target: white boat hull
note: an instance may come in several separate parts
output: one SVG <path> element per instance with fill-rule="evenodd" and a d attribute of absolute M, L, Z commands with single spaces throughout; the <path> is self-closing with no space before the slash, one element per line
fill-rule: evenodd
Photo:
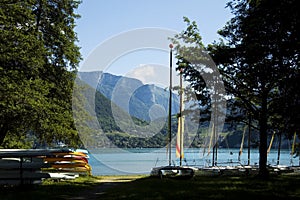
<path fill-rule="evenodd" d="M 194 176 L 196 168 L 189 167 L 185 166 L 182 167 L 178 166 L 161 166 L 163 167 L 158 167 L 152 168 L 150 176 L 154 176 L 162 178 L 164 177 L 177 178 L 191 178 Z"/>

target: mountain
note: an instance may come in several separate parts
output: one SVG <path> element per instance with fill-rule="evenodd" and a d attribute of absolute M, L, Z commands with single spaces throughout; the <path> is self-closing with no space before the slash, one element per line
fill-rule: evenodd
<path fill-rule="evenodd" d="M 133 116 L 142 120 L 151 121 L 167 116 L 168 112 L 169 98 L 169 91 L 162 88 L 154 85 L 144 84 L 137 79 L 119 76 L 107 73 L 103 73 L 98 71 L 92 72 L 79 72 L 80 79 L 82 80 L 92 87 L 95 88 L 103 95 L 132 116 Z M 176 114 L 179 110 L 179 104 L 178 95 L 173 94 L 172 99 L 172 114 Z"/>
<path fill-rule="evenodd" d="M 89 148 L 117 147 L 124 148 L 133 148 L 140 147 L 159 148 L 165 146 L 166 144 L 167 127 L 165 121 L 158 120 L 150 123 L 131 116 L 99 92 L 94 89 L 83 81 L 77 78 L 75 86 L 76 87 L 73 105 L 74 120 L 82 142 Z M 174 122 L 172 126 L 176 126 Z M 97 114 L 95 117 L 93 113 Z"/>
<path fill-rule="evenodd" d="M 154 85 L 142 84 L 142 82 L 136 79 L 118 76 L 106 73 L 98 72 L 80 72 L 79 75 L 82 81 L 89 85 L 92 89 L 88 90 L 88 93 L 94 93 L 95 99 L 95 110 L 98 121 L 103 131 L 112 143 L 119 147 L 131 148 L 140 147 L 162 147 L 166 145 L 167 128 L 166 117 L 168 111 L 169 91 Z M 219 138 L 219 146 L 226 148 L 239 148 L 241 143 L 244 125 L 236 122 L 225 123 L 223 130 Z M 192 142 L 190 147 L 203 147 L 203 140 L 207 135 L 207 129 L 209 125 L 209 121 L 205 120 L 200 122 L 199 127 L 199 135 L 187 135 L 188 140 Z M 259 143 L 257 130 L 253 129 L 251 135 L 251 146 L 256 148 Z M 173 94 L 173 107 L 172 112 L 174 116 L 178 111 L 178 98 L 176 94 Z M 172 137 L 175 137 L 177 126 L 176 118 L 172 117 Z M 289 144 L 289 140 L 283 137 L 282 148 L 288 148 Z M 249 139 L 246 135 L 244 143 L 246 147 Z M 153 121 L 152 126 L 149 125 Z M 95 87 L 98 90 L 95 92 Z M 276 145 L 274 141 L 273 146 Z M 90 94 L 86 96 L 92 96 Z M 269 141 L 271 136 L 270 134 Z"/>

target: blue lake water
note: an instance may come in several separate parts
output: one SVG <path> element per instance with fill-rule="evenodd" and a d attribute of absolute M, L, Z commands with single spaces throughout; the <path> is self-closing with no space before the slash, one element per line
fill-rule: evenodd
<path fill-rule="evenodd" d="M 109 148 L 105 149 L 90 150 L 90 157 L 89 164 L 92 166 L 92 175 L 114 175 L 137 174 L 150 174 L 151 168 L 157 166 L 161 166 L 168 165 L 168 160 L 169 156 L 165 148 L 155 149 L 118 149 Z M 203 149 L 195 148 L 190 148 L 185 150 L 184 155 L 183 165 L 196 166 L 200 167 L 212 165 L 212 151 L 208 156 L 207 152 L 203 154 Z M 239 149 L 227 149 L 218 149 L 217 160 L 218 165 L 232 165 L 230 166 L 238 165 L 238 157 Z M 290 150 L 282 148 L 280 156 L 280 165 L 286 165 L 290 166 L 295 165 L 299 166 L 299 157 L 294 158 L 290 154 Z M 251 149 L 250 160 L 251 165 L 258 164 L 259 160 L 259 153 L 258 149 Z M 273 165 L 277 165 L 277 150 L 271 150 L 268 156 L 268 164 Z M 240 158 L 240 163 L 245 165 L 248 161 L 248 156 L 247 149 L 244 150 Z M 179 159 L 175 157 L 175 149 L 172 149 L 171 153 L 172 157 L 172 164 L 179 165 Z"/>

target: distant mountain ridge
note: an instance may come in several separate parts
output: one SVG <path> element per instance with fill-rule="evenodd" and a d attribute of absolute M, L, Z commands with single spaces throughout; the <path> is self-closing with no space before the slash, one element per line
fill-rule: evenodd
<path fill-rule="evenodd" d="M 131 148 L 142 147 L 163 147 L 166 143 L 166 137 L 167 133 L 166 120 L 163 128 L 159 131 L 155 130 L 159 126 L 144 130 L 143 127 L 149 125 L 149 121 L 157 119 L 165 115 L 168 110 L 169 91 L 156 86 L 147 84 L 145 86 L 141 81 L 132 78 L 117 76 L 112 74 L 99 72 L 79 72 L 79 78 L 85 83 L 97 90 L 95 94 L 95 110 L 99 122 L 104 132 L 111 141 L 119 147 Z M 242 140 L 242 133 L 244 129 L 244 124 L 234 123 L 225 123 L 222 133 L 219 138 L 219 146 L 225 148 L 239 148 Z M 203 139 L 207 135 L 205 130 L 209 125 L 209 121 L 200 122 L 200 136 L 191 135 L 192 142 L 191 147 L 198 147 L 202 145 Z M 251 137 L 251 145 L 253 148 L 257 147 L 259 134 L 256 130 L 252 130 Z M 178 112 L 178 98 L 176 94 L 173 95 L 173 115 Z M 119 121 L 114 115 L 113 110 L 121 114 L 121 123 L 125 124 L 128 128 L 124 129 L 120 126 Z M 177 126 L 174 118 L 172 118 L 172 137 L 175 137 Z M 284 138 L 281 145 L 282 148 L 289 148 L 289 140 Z M 129 118 L 132 118 L 134 124 L 130 124 Z M 246 137 L 244 142 L 246 147 L 248 142 Z M 273 146 L 277 145 L 273 142 Z M 147 135 L 153 136 L 148 137 Z M 271 136 L 270 134 L 269 141 Z"/>
<path fill-rule="evenodd" d="M 92 72 L 79 72 L 80 79 L 92 87 L 96 89 L 103 95 L 132 116 L 133 116 L 142 120 L 151 121 L 162 117 L 166 117 L 168 110 L 169 95 L 169 91 L 155 85 L 143 84 L 140 80 L 121 76 L 114 75 L 109 73 L 105 73 L 98 71 L 94 71 Z M 178 95 L 173 94 L 172 99 L 172 114 L 178 113 L 179 108 L 179 104 Z"/>

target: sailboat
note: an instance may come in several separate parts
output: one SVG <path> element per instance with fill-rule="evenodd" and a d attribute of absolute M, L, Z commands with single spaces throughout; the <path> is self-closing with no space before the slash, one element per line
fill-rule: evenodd
<path fill-rule="evenodd" d="M 240 163 L 241 159 L 241 156 L 243 152 L 243 148 L 244 144 L 245 134 L 247 126 L 245 126 L 244 129 L 242 137 L 242 139 L 239 152 L 238 155 L 238 160 Z"/>
<path fill-rule="evenodd" d="M 269 165 L 268 167 L 275 172 L 280 173 L 284 172 L 288 172 L 292 171 L 290 169 L 287 165 L 280 165 L 279 162 L 279 158 L 278 156 L 277 164 L 275 165 Z M 276 134 L 275 130 L 274 133 L 272 135 L 269 146 L 267 150 L 267 154 L 268 156 L 271 150 L 274 138 Z"/>
<path fill-rule="evenodd" d="M 172 91 L 171 93 L 172 85 L 172 78 L 171 80 L 172 74 L 172 45 L 170 45 L 170 50 L 171 48 L 170 55 L 170 87 L 169 108 L 169 142 L 168 146 L 169 158 L 169 164 L 168 166 L 156 167 L 152 168 L 150 175 L 153 176 L 158 176 L 161 178 L 165 177 L 176 178 L 190 178 L 194 176 L 194 171 L 197 169 L 187 166 L 182 166 L 182 160 L 184 156 L 183 149 L 183 138 L 184 126 L 183 105 L 183 97 L 182 76 L 182 71 L 180 71 L 180 107 L 178 117 L 178 127 L 176 145 L 176 157 L 180 159 L 180 165 L 178 166 L 172 166 L 171 163 L 171 113 Z"/>

